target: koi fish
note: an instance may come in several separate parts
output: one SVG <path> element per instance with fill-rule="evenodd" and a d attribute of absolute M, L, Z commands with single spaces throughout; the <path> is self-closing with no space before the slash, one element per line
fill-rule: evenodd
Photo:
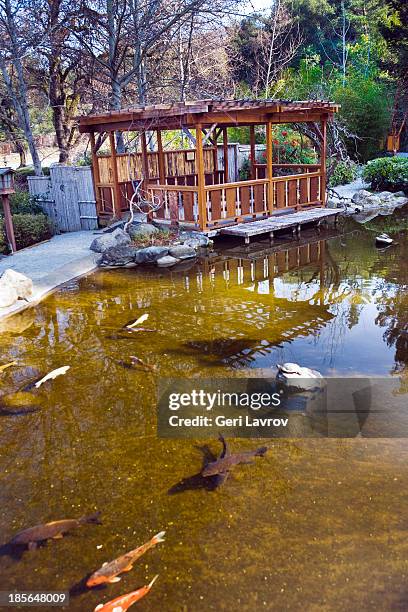
<path fill-rule="evenodd" d="M 130 356 L 130 361 L 118 360 L 117 361 L 118 364 L 127 369 L 139 369 L 147 371 L 156 371 L 157 367 L 155 365 L 147 364 L 141 359 L 135 356 Z"/>
<path fill-rule="evenodd" d="M 38 389 L 38 388 L 46 382 L 50 380 L 53 380 L 62 375 L 65 375 L 70 368 L 70 366 L 63 366 L 61 367 L 56 369 L 52 371 L 47 374 L 42 378 L 33 384 L 33 387 Z"/>
<path fill-rule="evenodd" d="M 146 314 L 141 315 L 138 319 L 133 322 L 126 324 L 125 328 L 128 329 L 132 329 L 138 325 L 144 322 L 148 319 L 149 315 L 150 314 L 144 313 Z"/>
<path fill-rule="evenodd" d="M 227 479 L 229 475 L 229 470 L 221 472 L 213 476 L 215 485 L 215 489 L 223 484 L 224 484 Z M 219 461 L 230 456 L 230 452 L 227 446 L 227 444 L 222 434 L 219 434 L 219 440 L 221 443 L 223 448 L 217 461 Z"/>
<path fill-rule="evenodd" d="M 250 459 L 257 456 L 264 456 L 267 451 L 267 447 L 261 447 L 252 451 L 234 454 L 217 460 L 217 461 L 209 463 L 202 471 L 202 475 L 206 477 L 227 472 L 235 465 L 242 464 L 253 463 Z"/>
<path fill-rule="evenodd" d="M 164 539 L 165 531 L 162 531 L 151 538 L 148 542 L 108 563 L 103 564 L 101 568 L 94 572 L 88 579 L 86 583 L 87 587 L 93 587 L 101 584 L 118 582 L 122 579 L 117 576 L 124 572 L 128 572 L 133 568 L 133 564 L 146 552 L 157 544 L 165 541 Z"/>
<path fill-rule="evenodd" d="M 81 517 L 78 519 L 65 519 L 51 522 L 35 526 L 24 530 L 17 533 L 8 544 L 13 545 L 27 545 L 29 550 L 32 550 L 36 548 L 38 542 L 43 542 L 49 539 L 58 539 L 63 538 L 64 534 L 83 525 L 88 523 L 93 524 L 101 524 L 99 519 L 101 512 L 97 512 L 91 515 Z"/>
<path fill-rule="evenodd" d="M 0 416 L 21 416 L 23 415 L 35 413 L 40 411 L 40 408 L 36 407 L 25 407 L 21 406 L 21 407 L 15 409 L 9 408 L 5 408 L 0 405 Z"/>
<path fill-rule="evenodd" d="M 128 339 L 133 340 L 135 333 L 153 333 L 157 331 L 156 329 L 147 328 L 143 327 L 139 327 L 130 329 L 125 327 L 120 330 L 118 333 L 111 334 L 105 337 L 110 340 L 124 340 Z"/>
<path fill-rule="evenodd" d="M 150 583 L 139 589 L 118 597 L 105 604 L 100 604 L 95 608 L 94 612 L 126 612 L 129 608 L 129 607 L 149 593 L 154 583 L 158 577 L 157 574 Z"/>
<path fill-rule="evenodd" d="M 11 361 L 11 362 L 1 365 L 0 366 L 0 373 L 1 373 L 7 369 L 13 366 L 16 366 L 17 364 L 17 362 L 15 361 Z"/>

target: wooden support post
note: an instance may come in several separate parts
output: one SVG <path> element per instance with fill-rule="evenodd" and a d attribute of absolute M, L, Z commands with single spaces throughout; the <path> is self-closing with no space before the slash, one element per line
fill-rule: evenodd
<path fill-rule="evenodd" d="M 223 137 L 223 144 L 224 166 L 224 183 L 228 183 L 229 181 L 229 169 L 228 148 L 228 136 L 227 129 L 226 127 L 222 129 Z"/>
<path fill-rule="evenodd" d="M 147 148 L 146 133 L 147 132 L 143 131 L 140 136 L 141 136 L 141 144 L 142 178 L 142 188 L 141 199 L 147 199 L 147 195 L 149 180 L 148 152 Z M 148 220 L 152 220 L 152 213 L 148 211 Z"/>
<path fill-rule="evenodd" d="M 251 180 L 255 180 L 257 178 L 256 175 L 256 170 L 255 166 L 256 162 L 256 157 L 255 134 L 255 126 L 251 124 L 250 129 L 250 154 L 251 158 L 250 171 L 250 176 Z"/>
<path fill-rule="evenodd" d="M 218 156 L 217 135 L 217 130 L 215 130 L 212 136 L 211 140 L 214 148 L 213 149 L 213 166 L 214 184 L 219 183 L 219 173 Z"/>
<path fill-rule="evenodd" d="M 166 180 L 165 175 L 165 164 L 163 148 L 161 132 L 161 130 L 157 130 L 157 135 L 158 157 L 158 161 L 159 179 L 159 183 L 164 185 Z"/>
<path fill-rule="evenodd" d="M 121 217 L 120 189 L 118 176 L 117 157 L 116 151 L 115 136 L 115 132 L 109 132 L 109 137 L 111 152 L 112 167 L 113 179 L 113 212 L 115 218 L 120 219 Z"/>
<path fill-rule="evenodd" d="M 146 137 L 146 133 L 144 130 L 141 134 L 141 146 L 142 168 L 143 181 L 142 188 L 143 190 L 147 191 L 147 186 L 149 182 L 149 173 L 148 158 L 148 154 Z"/>
<path fill-rule="evenodd" d="M 325 302 L 324 290 L 325 288 L 325 243 L 323 239 L 319 244 L 320 247 L 319 250 L 319 305 L 323 305 Z"/>
<path fill-rule="evenodd" d="M 267 173 L 266 175 L 268 179 L 268 211 L 270 215 L 273 211 L 274 206 L 273 185 L 273 153 L 272 128 L 272 124 L 270 120 L 266 125 L 266 135 L 267 157 Z"/>
<path fill-rule="evenodd" d="M 203 145 L 202 128 L 201 124 L 196 124 L 196 168 L 197 176 L 198 198 L 198 204 L 199 224 L 202 231 L 206 230 L 207 221 L 206 202 L 205 183 L 204 166 Z"/>
<path fill-rule="evenodd" d="M 321 157 L 320 162 L 320 197 L 323 208 L 326 206 L 326 166 L 327 144 L 327 116 L 322 117 L 321 126 L 322 140 L 320 153 Z"/>
<path fill-rule="evenodd" d="M 4 216 L 5 228 L 8 241 L 11 248 L 12 253 L 16 252 L 17 250 L 14 232 L 12 217 L 10 207 L 9 198 L 9 194 L 2 194 L 2 200 Z"/>
<path fill-rule="evenodd" d="M 102 212 L 102 199 L 100 196 L 100 186 L 99 188 L 100 180 L 100 172 L 96 149 L 95 135 L 94 132 L 90 132 L 91 157 L 91 161 L 92 175 L 95 197 L 97 216 Z"/>

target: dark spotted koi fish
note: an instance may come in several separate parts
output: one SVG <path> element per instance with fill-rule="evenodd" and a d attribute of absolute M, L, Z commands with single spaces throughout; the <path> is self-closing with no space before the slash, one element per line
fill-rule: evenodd
<path fill-rule="evenodd" d="M 40 542 L 44 542 L 49 539 L 58 539 L 63 537 L 66 533 L 83 525 L 89 523 L 96 524 L 100 524 L 100 511 L 88 516 L 84 516 L 78 519 L 66 519 L 54 521 L 29 528 L 19 532 L 15 535 L 9 543 L 12 545 L 22 546 L 27 545 L 29 550 L 35 549 Z"/>

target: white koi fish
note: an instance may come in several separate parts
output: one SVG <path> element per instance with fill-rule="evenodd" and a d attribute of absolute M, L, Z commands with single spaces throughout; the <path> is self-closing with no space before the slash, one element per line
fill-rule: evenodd
<path fill-rule="evenodd" d="M 148 319 L 149 315 L 149 314 L 146 313 L 142 315 L 135 321 L 134 322 L 127 325 L 126 326 L 127 329 L 131 329 L 144 322 Z"/>
<path fill-rule="evenodd" d="M 50 380 L 53 380 L 62 375 L 65 375 L 70 368 L 70 366 L 63 366 L 61 367 L 56 369 L 50 372 L 34 384 L 34 388 L 39 388 L 41 385 Z"/>

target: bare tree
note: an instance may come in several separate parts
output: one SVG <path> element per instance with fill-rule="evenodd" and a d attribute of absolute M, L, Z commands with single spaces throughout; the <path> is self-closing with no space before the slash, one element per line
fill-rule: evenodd
<path fill-rule="evenodd" d="M 290 13 L 286 2 L 282 0 L 276 0 L 272 8 L 270 16 L 267 20 L 264 27 L 259 30 L 258 41 L 257 59 L 259 80 L 264 93 L 265 98 L 270 97 L 272 85 L 278 80 L 282 72 L 295 56 L 302 42 L 302 38 L 298 23 L 294 21 Z"/>
<path fill-rule="evenodd" d="M 17 114 L 19 125 L 23 132 L 30 151 L 36 175 L 42 175 L 41 163 L 35 142 L 31 124 L 29 112 L 28 89 L 24 71 L 23 61 L 25 56 L 35 43 L 35 34 L 32 30 L 32 25 L 27 21 L 26 10 L 27 4 L 22 0 L 0 0 L 0 69 L 8 96 Z"/>
<path fill-rule="evenodd" d="M 20 167 L 27 166 L 26 151 L 27 146 L 22 132 L 19 126 L 18 119 L 12 103 L 8 96 L 7 92 L 3 86 L 0 90 L 0 128 L 7 140 L 13 144 L 20 157 Z"/>
<path fill-rule="evenodd" d="M 74 0 L 38 0 L 38 4 L 30 6 L 31 17 L 36 22 L 41 33 L 41 44 L 35 49 L 33 70 L 36 80 L 36 87 L 43 95 L 51 110 L 53 123 L 59 154 L 59 163 L 69 162 L 73 150 L 79 139 L 75 118 L 78 113 L 81 94 L 85 94 L 86 86 L 90 81 L 89 62 L 72 33 L 71 27 L 76 23 L 80 9 L 79 3 Z"/>
<path fill-rule="evenodd" d="M 95 65 L 94 78 L 109 89 L 109 109 L 118 110 L 122 107 L 123 97 L 130 93 L 138 104 L 145 104 L 148 98 L 149 68 L 152 58 L 160 62 L 169 47 L 177 41 L 181 29 L 190 28 L 199 15 L 207 15 L 209 19 L 216 15 L 221 18 L 237 7 L 242 0 L 84 0 L 80 17 L 73 30 L 80 44 L 88 51 Z M 188 68 L 185 63 L 185 58 L 181 57 L 182 62 L 186 81 Z M 118 148 L 123 148 L 123 142 L 117 134 Z"/>

